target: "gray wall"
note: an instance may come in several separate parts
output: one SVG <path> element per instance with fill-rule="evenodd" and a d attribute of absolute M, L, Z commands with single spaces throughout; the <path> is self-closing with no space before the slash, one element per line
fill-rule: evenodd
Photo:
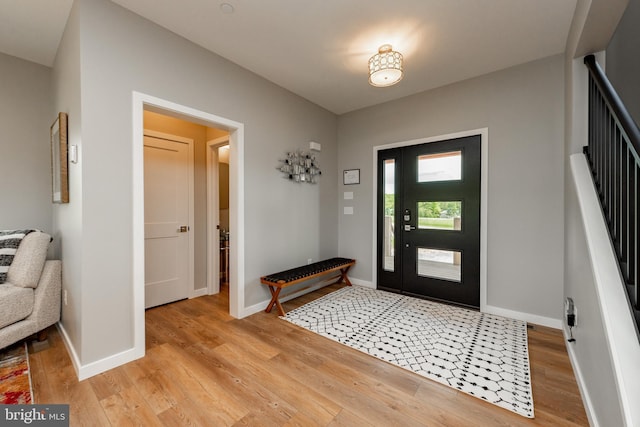
<path fill-rule="evenodd" d="M 339 215 L 340 255 L 355 257 L 358 261 L 351 276 L 364 281 L 372 281 L 372 218 L 373 146 L 487 127 L 489 132 L 488 201 L 488 305 L 554 319 L 560 319 L 562 306 L 563 256 L 563 56 L 555 56 L 387 103 L 340 116 L 338 124 L 339 156 L 338 170 L 361 168 L 361 185 L 339 187 L 339 196 L 344 191 L 354 191 L 354 199 L 347 204 L 354 206 L 354 215 Z"/>
<path fill-rule="evenodd" d="M 83 254 L 85 250 L 83 238 L 82 167 L 83 142 L 81 136 L 82 125 L 81 102 L 80 35 L 79 2 L 75 2 L 70 14 L 55 60 L 52 75 L 54 110 L 68 113 L 68 143 L 79 147 L 79 163 L 69 163 L 69 204 L 54 205 L 53 214 L 53 225 L 55 240 L 60 243 L 56 250 L 57 254 L 63 261 L 63 292 L 68 292 L 67 303 L 62 305 L 61 324 L 64 332 L 71 342 L 78 357 L 82 360 L 82 344 L 83 282 Z"/>
<path fill-rule="evenodd" d="M 630 0 L 627 8 L 606 50 L 606 72 L 608 77 L 637 124 L 640 123 L 640 24 L 640 0 Z"/>
<path fill-rule="evenodd" d="M 0 229 L 36 228 L 51 233 L 52 192 L 51 187 L 51 166 L 49 130 L 56 116 L 51 107 L 51 69 L 40 65 L 0 53 L 0 124 L 3 133 L 0 142 L 0 168 L 2 179 L 0 194 Z"/>
<path fill-rule="evenodd" d="M 192 107 L 245 124 L 245 261 L 244 268 L 247 306 L 268 300 L 268 292 L 259 282 L 259 277 L 269 272 L 335 253 L 337 246 L 336 116 L 331 113 L 153 24 L 106 0 L 87 0 L 75 3 L 71 25 L 79 25 L 80 74 L 82 125 L 81 129 L 82 153 L 81 197 L 82 235 L 80 241 L 72 238 L 66 245 L 82 248 L 82 263 L 69 263 L 65 266 L 78 274 L 67 286 L 82 299 L 82 312 L 65 317 L 65 323 L 76 329 L 82 328 L 81 341 L 75 335 L 73 345 L 81 348 L 81 363 L 86 364 L 131 348 L 133 344 L 132 296 L 132 91 L 137 91 Z M 322 143 L 321 162 L 325 173 L 319 185 L 297 185 L 283 179 L 275 168 L 286 150 L 307 148 L 310 139 Z M 59 223 L 65 223 L 65 213 L 60 212 Z M 74 89 L 70 87 L 66 96 L 72 96 Z M 75 61 L 70 55 L 67 64 Z M 63 62 L 55 65 L 64 68 Z"/>

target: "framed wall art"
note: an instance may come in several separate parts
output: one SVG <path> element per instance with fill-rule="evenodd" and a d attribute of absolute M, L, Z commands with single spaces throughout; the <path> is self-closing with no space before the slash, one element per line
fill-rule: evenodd
<path fill-rule="evenodd" d="M 51 145 L 52 185 L 52 201 L 55 203 L 69 203 L 68 173 L 68 152 L 67 131 L 68 127 L 67 122 L 67 114 L 60 111 L 50 130 Z"/>
<path fill-rule="evenodd" d="M 350 185 L 359 184 L 360 182 L 360 169 L 352 169 L 350 170 L 344 170 L 343 173 L 343 184 L 346 185 Z"/>

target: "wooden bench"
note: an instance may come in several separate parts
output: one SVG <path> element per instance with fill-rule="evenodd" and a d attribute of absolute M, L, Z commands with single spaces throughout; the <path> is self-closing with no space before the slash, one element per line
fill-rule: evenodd
<path fill-rule="evenodd" d="M 260 279 L 263 284 L 267 285 L 272 297 L 270 302 L 264 312 L 270 313 L 275 304 L 278 308 L 280 315 L 284 317 L 285 313 L 279 300 L 280 293 L 282 289 L 311 279 L 320 277 L 335 272 L 339 272 L 334 278 L 338 280 L 330 284 L 344 283 L 350 286 L 352 285 L 347 276 L 347 272 L 355 263 L 355 259 L 341 258 L 332 258 L 326 260 L 264 276 Z M 328 280 L 334 279 L 330 277 Z"/>

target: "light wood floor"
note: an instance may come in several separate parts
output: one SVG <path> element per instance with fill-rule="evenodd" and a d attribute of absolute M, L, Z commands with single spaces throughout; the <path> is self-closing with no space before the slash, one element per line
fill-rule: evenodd
<path fill-rule="evenodd" d="M 588 423 L 560 331 L 537 327 L 529 330 L 529 345 L 536 419 L 530 420 L 356 351 L 280 320 L 275 313 L 259 313 L 241 320 L 233 319 L 227 314 L 227 296 L 207 296 L 151 309 L 146 312 L 146 357 L 78 383 L 63 343 L 55 328 L 50 329 L 50 347 L 30 355 L 33 384 L 36 403 L 69 403 L 72 426 L 125 426 L 129 425 L 208 426 L 469 426 L 584 426 Z M 339 287 L 334 285 L 284 304 L 285 310 L 290 310 Z"/>

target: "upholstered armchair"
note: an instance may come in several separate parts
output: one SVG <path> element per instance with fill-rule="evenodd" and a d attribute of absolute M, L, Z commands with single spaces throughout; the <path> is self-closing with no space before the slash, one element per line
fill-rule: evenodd
<path fill-rule="evenodd" d="M 0 349 L 12 344 L 33 334 L 39 333 L 39 339 L 44 339 L 47 335 L 42 333 L 46 328 L 59 321 L 61 304 L 61 261 L 53 260 L 46 260 L 47 251 L 51 238 L 48 234 L 38 231 L 34 231 L 29 233 L 21 240 L 6 274 L 6 280 L 0 286 Z"/>

